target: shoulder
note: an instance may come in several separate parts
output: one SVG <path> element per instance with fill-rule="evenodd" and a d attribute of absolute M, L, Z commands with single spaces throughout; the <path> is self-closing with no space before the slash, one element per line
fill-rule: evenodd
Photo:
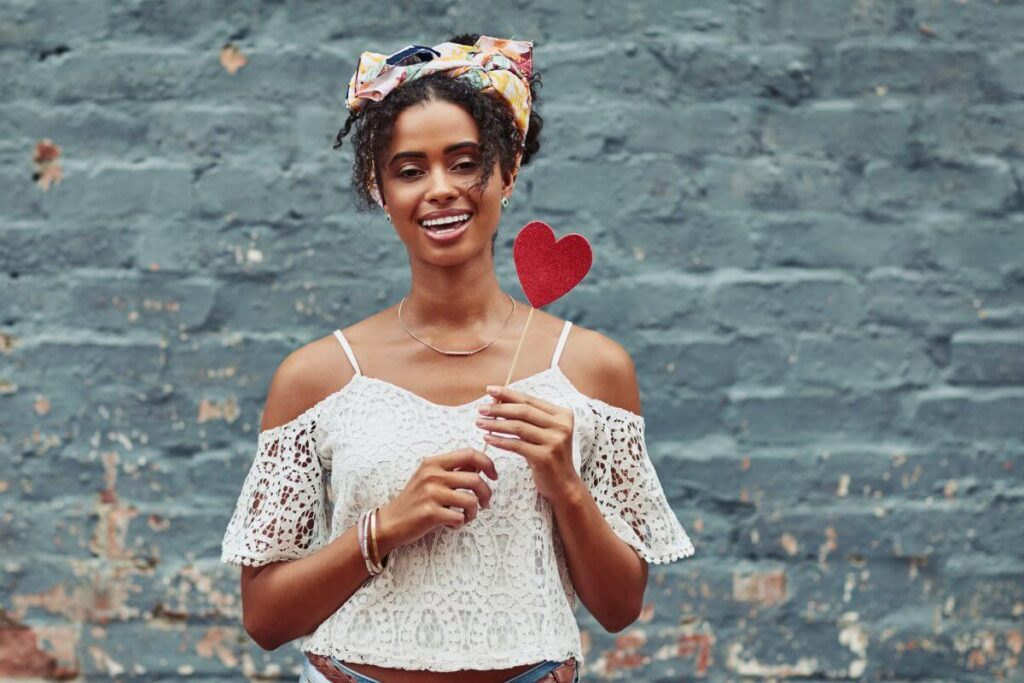
<path fill-rule="evenodd" d="M 261 422 L 261 432 L 292 421 L 347 383 L 355 373 L 345 356 L 337 339 L 332 332 L 291 352 L 280 362 L 271 380 Z"/>
<path fill-rule="evenodd" d="M 580 390 L 592 397 L 637 414 L 642 414 L 635 364 L 629 352 L 618 342 L 597 331 L 573 323 L 560 361 L 563 371 Z"/>

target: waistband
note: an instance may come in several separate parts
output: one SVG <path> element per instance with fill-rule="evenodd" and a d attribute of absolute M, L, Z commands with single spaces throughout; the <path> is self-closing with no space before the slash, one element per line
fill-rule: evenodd
<path fill-rule="evenodd" d="M 382 683 L 378 680 L 360 673 L 346 666 L 340 661 L 333 657 L 307 653 L 298 683 Z M 551 660 L 546 660 L 527 670 L 508 679 L 503 683 L 578 683 L 579 679 L 576 660 L 570 658 L 562 662 Z"/>

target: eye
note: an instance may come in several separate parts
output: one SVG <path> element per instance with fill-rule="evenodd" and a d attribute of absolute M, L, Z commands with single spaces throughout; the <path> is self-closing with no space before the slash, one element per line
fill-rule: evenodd
<path fill-rule="evenodd" d="M 473 159 L 463 159 L 455 164 L 455 168 L 458 170 L 470 171 L 479 167 L 479 162 Z M 397 171 L 397 177 L 402 178 L 410 179 L 416 177 L 423 172 L 415 167 L 406 167 Z"/>

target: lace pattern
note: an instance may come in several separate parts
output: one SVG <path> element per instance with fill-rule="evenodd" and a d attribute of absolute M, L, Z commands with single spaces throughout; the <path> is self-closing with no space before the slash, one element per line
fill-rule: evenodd
<path fill-rule="evenodd" d="M 326 543 L 329 531 L 324 481 L 325 471 L 316 451 L 316 410 L 312 409 L 288 423 L 260 433 L 257 440 L 256 456 L 245 479 L 222 543 L 222 562 L 241 565 L 260 566 L 277 561 L 295 559 L 311 553 Z"/>
<path fill-rule="evenodd" d="M 586 408 L 595 423 L 592 446 L 580 474 L 613 531 L 649 563 L 660 564 L 691 556 L 695 551 L 687 534 L 669 505 L 647 450 L 645 436 L 645 419 L 641 416 L 592 398 Z"/>
<path fill-rule="evenodd" d="M 529 466 L 520 455 L 492 447 L 487 451 L 499 472 L 490 509 L 480 509 L 475 521 L 457 530 L 439 526 L 415 542 L 395 549 L 384 572 L 368 581 L 314 631 L 292 642 L 299 651 L 385 667 L 444 671 L 504 668 L 547 659 L 585 661 L 575 612 L 577 600 L 550 504 L 537 492 Z M 467 447 L 483 448 L 482 433 L 475 425 L 476 407 L 491 399 L 487 396 L 457 407 L 435 404 L 391 383 L 357 374 L 349 383 L 292 422 L 259 435 L 257 456 L 243 486 L 224 541 L 223 562 L 253 564 L 300 557 L 333 540 L 355 523 L 361 510 L 386 503 L 399 493 L 424 457 Z M 581 394 L 557 366 L 510 383 L 519 390 L 574 410 L 573 461 L 613 530 L 650 562 L 666 562 L 693 553 L 692 546 L 667 502 L 645 450 L 642 418 Z M 330 487 L 321 484 L 329 474 Z"/>

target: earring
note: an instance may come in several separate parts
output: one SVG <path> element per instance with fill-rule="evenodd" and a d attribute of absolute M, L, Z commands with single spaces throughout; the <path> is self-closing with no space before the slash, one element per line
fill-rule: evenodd
<path fill-rule="evenodd" d="M 501 201 L 501 203 L 503 207 L 507 207 L 509 203 L 509 198 L 507 197 L 503 197 Z"/>
<path fill-rule="evenodd" d="M 386 214 L 386 218 L 389 223 L 393 222 L 391 220 L 390 214 Z"/>

